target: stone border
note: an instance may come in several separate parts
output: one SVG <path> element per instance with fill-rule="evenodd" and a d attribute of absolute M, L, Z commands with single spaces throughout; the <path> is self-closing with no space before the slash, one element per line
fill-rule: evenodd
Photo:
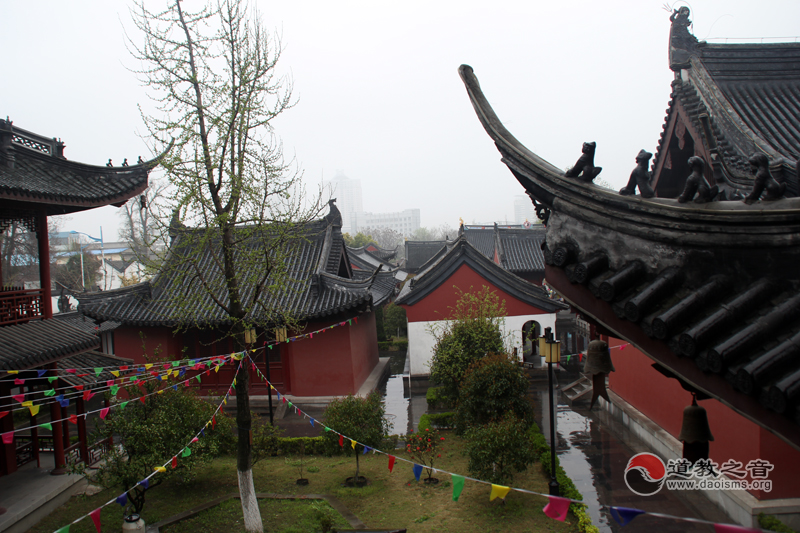
<path fill-rule="evenodd" d="M 366 525 L 359 519 L 339 500 L 335 496 L 320 494 L 298 495 L 285 495 L 269 493 L 257 493 L 256 498 L 261 499 L 294 500 L 325 500 L 338 512 L 345 518 L 353 529 L 366 530 Z M 159 533 L 160 529 L 194 516 L 204 511 L 217 506 L 230 499 L 239 498 L 239 494 L 237 493 L 221 497 L 196 507 L 160 521 L 152 525 L 146 526 L 146 533 Z"/>

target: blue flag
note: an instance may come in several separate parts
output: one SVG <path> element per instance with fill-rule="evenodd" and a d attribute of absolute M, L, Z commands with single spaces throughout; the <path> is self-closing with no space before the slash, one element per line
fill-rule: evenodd
<path fill-rule="evenodd" d="M 145 478 L 145 479 L 139 482 L 138 484 L 142 486 L 146 489 L 150 488 L 149 487 L 149 478 Z"/>
<path fill-rule="evenodd" d="M 372 449 L 368 446 L 364 446 L 364 448 L 362 454 L 366 454 L 367 452 L 371 450 Z"/>
<path fill-rule="evenodd" d="M 423 466 L 418 464 L 414 464 L 413 467 L 413 472 L 417 482 L 418 480 L 419 482 L 423 467 Z"/>
<path fill-rule="evenodd" d="M 621 507 L 609 507 L 611 516 L 620 526 L 624 526 L 631 522 L 636 516 L 646 513 L 645 511 L 637 509 Z"/>
<path fill-rule="evenodd" d="M 116 503 L 117 503 L 123 507 L 127 505 L 128 500 L 127 496 L 127 492 L 120 495 L 120 496 L 116 498 Z"/>

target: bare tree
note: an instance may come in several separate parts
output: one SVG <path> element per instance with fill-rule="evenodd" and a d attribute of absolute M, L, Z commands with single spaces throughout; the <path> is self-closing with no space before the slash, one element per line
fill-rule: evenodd
<path fill-rule="evenodd" d="M 286 265 L 287 242 L 296 237 L 304 223 L 320 214 L 319 195 L 309 202 L 302 189 L 300 172 L 284 160 L 282 147 L 273 131 L 271 120 L 293 106 L 291 81 L 275 72 L 282 51 L 279 38 L 271 36 L 260 21 L 258 13 L 240 0 L 219 0 L 197 12 L 185 12 L 181 0 L 172 0 L 161 12 L 149 11 L 152 1 L 139 0 L 133 13 L 136 26 L 145 38 L 140 46 L 130 39 L 132 54 L 144 65 L 138 72 L 149 87 L 160 114 L 143 117 L 159 153 L 170 146 L 162 161 L 170 187 L 167 203 L 173 215 L 170 228 L 180 233 L 181 246 L 169 249 L 169 262 L 188 284 L 201 284 L 211 305 L 223 309 L 232 324 L 229 333 L 241 349 L 244 345 L 244 332 L 254 326 L 254 320 L 274 326 L 289 319 L 284 310 L 265 308 L 266 295 L 282 291 L 291 275 Z M 237 469 L 245 526 L 248 531 L 262 531 L 263 527 L 254 489 L 249 441 L 251 425 L 248 392 L 248 365 L 243 365 L 236 377 L 238 444 Z M 196 264 L 198 248 L 212 254 L 219 277 L 207 277 L 203 265 Z M 170 302 L 179 313 L 184 302 Z"/>
<path fill-rule="evenodd" d="M 130 244 L 138 261 L 143 264 L 147 263 L 155 251 L 156 243 L 163 242 L 163 229 L 158 222 L 165 219 L 164 215 L 157 210 L 163 203 L 168 187 L 168 182 L 164 181 L 151 180 L 147 190 L 141 195 L 126 202 L 117 213 L 122 220 L 122 224 L 119 230 L 119 237 Z"/>
<path fill-rule="evenodd" d="M 394 249 L 403 242 L 403 236 L 399 232 L 387 227 L 380 228 L 367 228 L 362 232 L 369 236 L 382 248 L 392 250 Z"/>

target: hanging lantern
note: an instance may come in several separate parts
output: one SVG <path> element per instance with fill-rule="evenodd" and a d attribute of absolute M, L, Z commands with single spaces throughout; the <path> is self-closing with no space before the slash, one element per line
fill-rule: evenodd
<path fill-rule="evenodd" d="M 592 375 L 592 384 L 593 388 L 592 397 L 590 405 L 590 410 L 599 396 L 602 397 L 608 402 L 610 402 L 606 388 L 606 375 L 615 370 L 612 362 L 608 345 L 605 341 L 597 339 L 590 342 L 588 346 L 586 361 L 584 367 L 584 372 Z"/>
<path fill-rule="evenodd" d="M 684 409 L 682 428 L 677 440 L 684 442 L 683 457 L 693 463 L 700 459 L 708 459 L 709 455 L 709 442 L 714 440 L 709 425 L 706 410 L 697 404 L 696 396 L 693 392 L 692 404 Z"/>

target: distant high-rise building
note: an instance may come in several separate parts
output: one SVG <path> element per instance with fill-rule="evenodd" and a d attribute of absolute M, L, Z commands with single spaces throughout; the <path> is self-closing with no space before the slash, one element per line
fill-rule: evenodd
<path fill-rule="evenodd" d="M 537 222 L 538 218 L 536 214 L 535 208 L 530 198 L 524 195 L 515 195 L 514 200 L 514 208 L 515 224 L 523 224 L 526 220 L 532 224 Z"/>
<path fill-rule="evenodd" d="M 354 216 L 351 225 L 354 234 L 369 228 L 389 228 L 399 233 L 404 236 L 409 236 L 420 227 L 420 209 L 407 209 L 401 212 L 381 213 L 373 213 L 357 212 Z"/>
<path fill-rule="evenodd" d="M 342 171 L 338 171 L 332 180 L 323 182 L 323 186 L 329 193 L 331 198 L 336 198 L 336 204 L 342 215 L 343 224 L 342 231 L 346 233 L 356 234 L 356 232 L 352 225 L 352 221 L 355 214 L 363 211 L 361 183 L 359 179 L 351 179 L 344 175 Z"/>

